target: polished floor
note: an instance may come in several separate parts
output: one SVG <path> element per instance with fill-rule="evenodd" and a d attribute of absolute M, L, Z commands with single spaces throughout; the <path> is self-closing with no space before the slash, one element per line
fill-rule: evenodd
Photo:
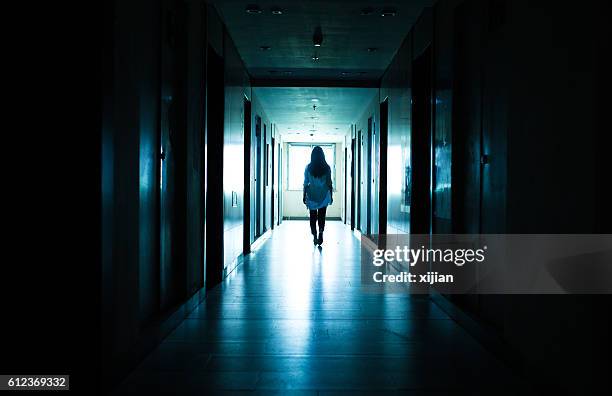
<path fill-rule="evenodd" d="M 429 299 L 424 296 L 364 293 L 360 288 L 360 243 L 348 227 L 339 222 L 328 222 L 322 249 L 313 246 L 307 221 L 285 221 L 235 272 L 209 294 L 207 298 L 121 385 L 115 394 L 161 394 L 226 395 L 279 394 L 316 395 L 373 394 L 441 395 L 452 394 L 504 395 L 527 394 L 527 387 Z"/>

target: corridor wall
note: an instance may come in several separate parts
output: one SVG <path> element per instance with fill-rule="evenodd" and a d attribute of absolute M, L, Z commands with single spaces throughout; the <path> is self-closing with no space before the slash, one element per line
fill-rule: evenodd
<path fill-rule="evenodd" d="M 251 242 L 254 242 L 258 236 L 256 233 L 256 216 L 260 217 L 260 235 L 271 228 L 271 183 L 270 179 L 271 175 L 271 159 L 270 157 L 268 167 L 264 167 L 266 154 L 266 150 L 271 150 L 273 130 L 273 125 L 265 110 L 262 106 L 254 90 L 253 91 L 252 134 L 252 159 L 251 164 L 252 174 L 251 193 L 253 198 L 251 200 L 251 212 L 252 216 L 251 225 Z M 256 170 L 257 147 L 256 122 L 256 116 L 261 119 L 261 129 L 259 138 L 260 142 L 259 150 L 260 162 L 260 168 Z M 256 206 L 257 192 L 255 178 L 261 180 L 260 200 L 259 212 L 257 212 Z M 266 187 L 266 172 L 269 182 Z"/>
<path fill-rule="evenodd" d="M 137 363 L 185 314 L 185 309 L 199 301 L 203 284 L 204 140 L 204 111 L 202 91 L 205 76 L 206 10 L 203 2 L 155 0 L 126 2 L 116 1 L 106 4 L 107 10 L 104 62 L 111 67 L 105 68 L 102 137 L 102 266 L 101 270 L 102 340 L 102 384 L 105 389 L 115 383 Z"/>
<path fill-rule="evenodd" d="M 401 234 L 410 232 L 410 199 L 411 185 L 410 181 L 411 161 L 411 133 L 412 97 L 411 84 L 412 48 L 412 32 L 410 32 L 404 40 L 383 76 L 381 80 L 380 102 L 388 98 L 389 103 L 388 128 L 388 147 L 387 154 L 388 158 L 387 175 L 387 234 Z"/>
<path fill-rule="evenodd" d="M 379 123 L 379 95 L 376 95 L 355 122 L 356 151 L 358 155 L 356 159 L 357 166 L 355 182 L 356 200 L 356 227 L 364 234 L 368 233 L 373 234 L 377 233 L 378 228 L 378 197 L 380 160 L 378 127 Z M 371 130 L 370 144 L 368 141 L 368 129 Z M 368 219 L 368 209 L 370 214 L 369 222 Z M 370 191 L 370 196 L 368 199 L 368 191 Z"/>
<path fill-rule="evenodd" d="M 251 98 L 251 90 L 249 76 L 237 50 L 224 26 L 219 24 L 223 31 L 223 52 L 225 71 L 225 88 L 223 142 L 223 217 L 223 278 L 236 267 L 243 248 L 243 231 L 244 175 L 243 171 L 244 161 L 244 98 Z M 220 150 L 220 147 L 211 147 L 212 150 Z"/>
<path fill-rule="evenodd" d="M 394 168 L 411 155 L 399 155 L 400 150 L 409 151 L 411 135 L 410 104 L 410 63 L 429 42 L 433 50 L 433 81 L 431 230 L 435 233 L 593 233 L 610 231 L 610 196 L 598 182 L 608 177 L 603 160 L 609 139 L 600 100 L 609 92 L 609 75 L 604 58 L 610 35 L 603 2 L 590 1 L 577 8 L 567 4 L 542 5 L 527 1 L 437 1 L 429 18 L 426 13 L 418 20 L 382 78 L 380 101 L 389 98 L 388 232 L 406 232 L 411 218 L 402 211 L 400 195 L 405 181 Z M 610 331 L 609 296 L 520 296 L 465 295 L 447 297 L 496 335 L 512 353 L 511 364 L 543 388 L 568 393 L 590 393 L 602 384 L 606 377 L 603 366 L 596 363 L 607 359 L 599 344 Z"/>

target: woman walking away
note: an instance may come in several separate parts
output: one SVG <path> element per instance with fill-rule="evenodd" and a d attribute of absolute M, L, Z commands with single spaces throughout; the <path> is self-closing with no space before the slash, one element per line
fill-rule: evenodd
<path fill-rule="evenodd" d="M 326 208 L 333 203 L 333 191 L 330 166 L 326 162 L 323 150 L 319 145 L 313 148 L 311 155 L 311 161 L 306 167 L 304 174 L 304 186 L 303 201 L 310 212 L 310 225 L 314 245 L 320 245 L 323 243 L 323 233 L 325 225 Z M 317 235 L 317 222 L 319 227 L 318 238 Z"/>

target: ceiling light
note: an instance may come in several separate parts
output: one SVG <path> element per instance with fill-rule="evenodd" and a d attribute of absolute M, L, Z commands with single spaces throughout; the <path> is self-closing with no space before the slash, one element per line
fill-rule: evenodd
<path fill-rule="evenodd" d="M 317 98 L 312 98 L 311 101 L 313 102 L 317 102 L 320 100 Z"/>
<path fill-rule="evenodd" d="M 319 60 L 318 54 L 317 56 L 316 54 L 312 56 L 312 60 L 315 61 L 315 62 Z"/>
<path fill-rule="evenodd" d="M 375 52 L 379 49 L 375 47 L 370 47 L 366 49 L 368 50 L 367 51 L 371 53 L 374 52 Z"/>
<path fill-rule="evenodd" d="M 386 9 L 381 12 L 381 16 L 385 17 L 386 16 L 396 16 L 396 11 L 391 9 Z"/>
<path fill-rule="evenodd" d="M 271 9 L 271 13 L 274 15 L 281 15 L 283 14 L 283 10 L 277 7 L 275 7 Z"/>
<path fill-rule="evenodd" d="M 269 46 L 260 46 L 260 50 L 265 51 L 267 51 L 271 49 L 271 47 Z"/>
<path fill-rule="evenodd" d="M 322 44 L 323 40 L 323 36 L 322 31 L 320 26 L 317 26 L 313 35 L 313 43 L 315 47 L 320 47 Z"/>
<path fill-rule="evenodd" d="M 248 4 L 245 11 L 250 14 L 261 14 L 262 12 L 258 5 L 256 5 L 250 4 L 249 6 Z"/>

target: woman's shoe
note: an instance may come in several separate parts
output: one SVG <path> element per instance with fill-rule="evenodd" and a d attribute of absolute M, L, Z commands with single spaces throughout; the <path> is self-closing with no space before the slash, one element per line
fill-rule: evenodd
<path fill-rule="evenodd" d="M 323 241 L 323 232 L 319 232 L 318 243 L 319 246 L 322 245 Z"/>

